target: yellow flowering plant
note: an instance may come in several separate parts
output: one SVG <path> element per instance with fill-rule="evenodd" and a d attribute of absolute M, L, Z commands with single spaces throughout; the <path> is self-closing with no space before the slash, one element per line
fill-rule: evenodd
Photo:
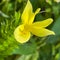
<path fill-rule="evenodd" d="M 38 14 L 39 13 L 41 9 L 39 7 L 35 12 L 34 14 L 33 9 L 31 2 L 28 0 L 25 8 L 23 12 L 21 17 L 22 21 L 22 24 L 17 27 L 14 32 L 15 39 L 19 42 L 22 43 L 27 43 L 25 42 L 29 41 L 29 40 L 31 36 L 31 34 L 35 35 L 39 37 L 44 37 L 50 35 L 55 35 L 55 33 L 54 32 L 47 29 L 45 28 L 48 26 L 53 22 L 53 19 L 51 18 L 49 18 L 43 21 L 34 22 L 34 19 L 37 13 Z"/>

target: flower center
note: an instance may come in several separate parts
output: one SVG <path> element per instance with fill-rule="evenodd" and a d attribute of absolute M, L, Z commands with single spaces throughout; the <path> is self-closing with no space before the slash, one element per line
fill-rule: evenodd
<path fill-rule="evenodd" d="M 25 31 L 30 31 L 30 25 L 29 24 L 25 24 L 24 27 Z"/>

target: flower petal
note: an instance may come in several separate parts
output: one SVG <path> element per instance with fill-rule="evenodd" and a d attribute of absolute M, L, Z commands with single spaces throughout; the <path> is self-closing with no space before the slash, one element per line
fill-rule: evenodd
<path fill-rule="evenodd" d="M 31 33 L 35 35 L 40 37 L 44 37 L 50 35 L 55 35 L 55 33 L 54 32 L 44 28 L 35 27 L 31 27 L 30 32 L 31 30 Z"/>
<path fill-rule="evenodd" d="M 35 12 L 34 14 L 33 12 L 33 8 L 31 2 L 28 0 L 27 4 L 22 14 L 21 18 L 23 23 L 26 24 L 26 23 L 29 24 L 33 23 L 34 19 L 36 14 L 40 12 L 39 11 L 42 9 L 38 8 Z"/>
<path fill-rule="evenodd" d="M 36 15 L 37 14 L 38 14 L 41 9 L 39 8 L 34 12 L 36 13 L 31 14 L 29 24 L 32 24 Z"/>
<path fill-rule="evenodd" d="M 38 8 L 35 12 L 35 15 L 38 14 L 41 9 L 42 8 Z"/>
<path fill-rule="evenodd" d="M 27 4 L 22 14 L 21 18 L 23 23 L 28 23 L 28 22 L 30 15 L 34 14 L 32 12 L 33 10 L 32 5 L 29 0 L 28 0 Z"/>
<path fill-rule="evenodd" d="M 33 26 L 40 27 L 46 27 L 50 25 L 53 21 L 53 19 L 51 18 L 49 18 L 43 21 L 35 22 L 34 21 Z"/>
<path fill-rule="evenodd" d="M 15 38 L 18 42 L 23 43 L 27 42 L 30 38 L 31 35 L 30 32 L 28 32 L 24 30 L 24 26 L 22 25 L 19 26 L 15 29 L 14 34 Z"/>

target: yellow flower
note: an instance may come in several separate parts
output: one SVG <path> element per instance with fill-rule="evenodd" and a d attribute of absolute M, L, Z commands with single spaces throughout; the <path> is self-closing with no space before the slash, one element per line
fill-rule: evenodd
<path fill-rule="evenodd" d="M 31 35 L 32 34 L 40 37 L 44 37 L 50 35 L 55 35 L 55 33 L 54 32 L 47 29 L 44 29 L 54 21 L 50 18 L 46 19 L 47 20 L 37 22 L 33 22 L 36 14 L 40 12 L 39 11 L 42 9 L 38 8 L 35 12 L 34 14 L 33 11 L 32 5 L 29 0 L 28 0 L 27 4 L 23 12 L 21 17 L 22 21 L 22 25 L 20 25 L 15 29 L 14 34 L 16 40 L 21 43 L 25 43 L 26 42 L 30 39 Z"/>

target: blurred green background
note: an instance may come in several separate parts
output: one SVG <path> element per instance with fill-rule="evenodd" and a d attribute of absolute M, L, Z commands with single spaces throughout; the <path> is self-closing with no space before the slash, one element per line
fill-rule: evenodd
<path fill-rule="evenodd" d="M 53 18 L 54 22 L 49 26 L 47 28 L 54 31 L 56 35 L 54 36 L 49 36 L 41 38 L 36 36 L 32 36 L 30 39 L 30 41 L 24 44 L 21 44 L 16 41 L 13 34 L 16 27 L 20 24 L 21 24 L 21 15 L 23 11 L 25 6 L 26 6 L 27 0 L 0 0 L 0 60 L 60 60 L 60 0 L 30 0 L 32 4 L 34 12 L 37 8 L 41 8 L 41 12 L 40 13 L 36 15 L 35 20 L 36 21 L 44 20 L 45 19 L 49 18 Z"/>

